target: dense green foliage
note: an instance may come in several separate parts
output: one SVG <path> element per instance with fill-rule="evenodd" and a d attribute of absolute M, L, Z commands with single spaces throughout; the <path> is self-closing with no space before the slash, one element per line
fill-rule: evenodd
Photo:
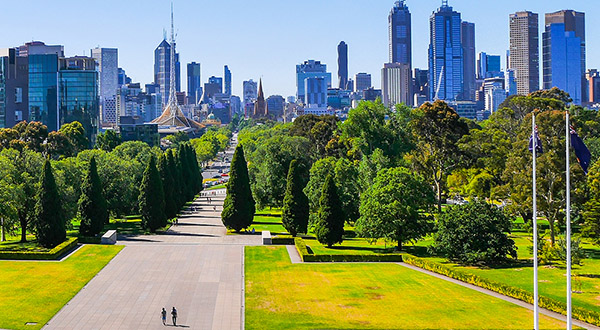
<path fill-rule="evenodd" d="M 356 229 L 360 236 L 375 240 L 383 238 L 388 240 L 397 242 L 399 251 L 402 247 L 402 244 L 420 239 L 431 231 L 433 226 L 431 217 L 426 214 L 434 200 L 433 192 L 424 180 L 404 168 L 383 169 L 379 172 L 372 186 L 361 196 L 360 217 L 356 224 Z"/>
<path fill-rule="evenodd" d="M 238 145 L 235 150 L 231 163 L 230 178 L 227 187 L 227 195 L 224 202 L 221 216 L 223 223 L 228 229 L 232 229 L 238 232 L 249 227 L 252 223 L 255 212 L 255 202 L 250 187 L 250 183 L 243 146 Z"/>
<path fill-rule="evenodd" d="M 118 133 L 113 130 L 108 130 L 103 133 L 99 134 L 96 138 L 96 143 L 95 148 L 109 152 L 113 150 L 122 143 L 122 139 L 119 133 Z"/>
<path fill-rule="evenodd" d="M 511 229 L 511 221 L 502 211 L 495 206 L 481 201 L 476 201 L 465 205 L 449 207 L 438 216 L 438 221 L 436 225 L 435 242 L 435 250 L 446 255 L 449 259 L 458 261 L 467 264 L 492 264 L 505 262 L 508 255 L 516 259 L 517 255 L 514 241 L 507 236 Z"/>
<path fill-rule="evenodd" d="M 46 159 L 42 172 L 42 176 L 40 179 L 40 186 L 37 195 L 35 208 L 34 229 L 39 244 L 47 248 L 52 248 L 65 241 L 66 235 L 65 219 L 61 200 L 52 169 L 50 161 Z"/>
<path fill-rule="evenodd" d="M 304 183 L 299 163 L 294 159 L 290 164 L 290 165 L 287 177 L 287 183 L 285 195 L 283 203 L 282 222 L 285 229 L 294 237 L 299 233 L 307 233 L 309 214 L 309 201 L 303 191 Z"/>
<path fill-rule="evenodd" d="M 96 162 L 94 157 L 92 157 L 89 164 L 89 170 L 82 184 L 81 193 L 78 204 L 80 219 L 80 233 L 85 236 L 96 236 L 101 232 L 105 223 L 108 223 L 109 217 L 106 200 L 103 194 L 102 183 L 98 174 Z"/>
<path fill-rule="evenodd" d="M 322 189 L 322 194 L 319 203 L 319 208 L 314 226 L 314 231 L 317 238 L 321 244 L 326 244 L 329 248 L 334 244 L 343 242 L 343 240 L 345 217 L 342 207 L 337 188 L 334 182 L 333 176 L 329 174 L 326 179 Z"/>
<path fill-rule="evenodd" d="M 167 224 L 167 219 L 165 213 L 165 204 L 164 193 L 161 178 L 156 165 L 156 161 L 154 155 L 152 155 L 144 172 L 140 188 L 139 203 L 139 210 L 142 217 L 142 226 L 147 229 L 153 232 Z"/>

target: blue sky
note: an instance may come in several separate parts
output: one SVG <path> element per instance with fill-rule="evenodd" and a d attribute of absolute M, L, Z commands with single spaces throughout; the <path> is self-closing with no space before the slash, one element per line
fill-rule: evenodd
<path fill-rule="evenodd" d="M 174 0 L 178 50 L 181 54 L 182 77 L 185 77 L 185 63 L 194 61 L 202 63 L 202 78 L 205 82 L 210 75 L 223 76 L 223 65 L 228 64 L 232 72 L 234 94 L 241 94 L 242 80 L 263 78 L 265 94 L 295 95 L 295 65 L 307 59 L 320 60 L 328 65 L 328 70 L 337 78 L 337 44 L 343 39 L 349 46 L 349 70 L 351 75 L 360 72 L 372 73 L 375 87 L 380 87 L 380 69 L 388 59 L 387 16 L 395 0 L 257 0 L 253 1 L 231 0 Z M 67 55 L 89 55 L 90 49 L 98 46 L 119 48 L 119 63 L 136 82 L 147 83 L 153 81 L 153 51 L 163 38 L 163 29 L 169 29 L 170 0 L 108 0 L 96 1 L 54 0 L 28 0 L 3 2 L 3 16 L 0 22 L 0 48 L 13 47 L 30 40 L 40 40 L 50 44 L 64 44 Z M 475 23 L 477 51 L 504 55 L 508 46 L 508 15 L 514 11 L 527 10 L 538 12 L 542 26 L 544 13 L 564 9 L 572 9 L 586 13 L 587 68 L 600 68 L 600 24 L 594 24 L 600 17 L 600 3 L 590 0 L 551 0 L 450 0 L 450 5 L 462 14 L 462 19 Z M 413 67 L 427 68 L 428 17 L 441 4 L 441 0 L 406 0 L 412 14 L 413 42 Z"/>

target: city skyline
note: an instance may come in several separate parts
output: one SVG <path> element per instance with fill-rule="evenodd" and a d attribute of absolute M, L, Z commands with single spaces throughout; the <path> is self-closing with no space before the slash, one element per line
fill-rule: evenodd
<path fill-rule="evenodd" d="M 381 66 L 389 60 L 387 16 L 395 1 L 381 1 L 374 4 L 363 2 L 349 3 L 339 0 L 331 0 L 324 4 L 310 0 L 304 5 L 319 4 L 301 24 L 289 25 L 285 14 L 295 8 L 290 4 L 266 1 L 250 5 L 236 0 L 226 3 L 198 3 L 180 0 L 174 2 L 177 31 L 177 48 L 182 66 L 194 61 L 202 64 L 202 77 L 223 76 L 223 66 L 228 65 L 232 73 L 233 94 L 242 96 L 242 81 L 265 79 L 265 95 L 295 95 L 294 66 L 312 58 L 328 65 L 328 72 L 337 72 L 337 46 L 342 39 L 348 44 L 349 76 L 362 72 L 373 74 L 374 87 L 381 88 Z M 115 1 L 109 0 L 100 4 L 94 13 L 102 17 L 102 29 L 73 29 L 73 26 L 88 24 L 95 17 L 89 14 L 75 15 L 77 6 L 68 6 L 72 1 L 60 1 L 66 6 L 52 6 L 41 1 L 32 1 L 40 9 L 30 13 L 30 20 L 38 23 L 24 26 L 15 20 L 20 9 L 18 4 L 8 4 L 6 8 L 7 18 L 0 23 L 0 27 L 14 32 L 5 36 L 0 47 L 17 47 L 32 39 L 65 46 L 65 56 L 90 55 L 90 49 L 97 47 L 119 48 L 119 67 L 124 68 L 133 81 L 144 84 L 153 82 L 153 51 L 162 40 L 163 32 L 169 25 L 169 1 L 157 1 L 144 7 L 138 3 L 121 3 L 114 7 Z M 591 21 L 600 14 L 600 9 L 586 1 L 573 1 L 567 6 L 560 1 L 532 1 L 525 6 L 512 0 L 501 3 L 488 3 L 475 7 L 465 0 L 450 0 L 449 5 L 462 14 L 463 20 L 475 23 L 476 39 L 476 51 L 502 56 L 502 68 L 506 68 L 504 56 L 509 44 L 508 14 L 527 9 L 540 15 L 540 36 L 543 31 L 545 13 L 568 9 L 584 12 Z M 412 17 L 412 55 L 414 68 L 427 69 L 428 17 L 441 5 L 441 1 L 415 1 L 407 0 Z M 592 38 L 587 39 L 588 68 L 598 68 L 600 64 L 595 55 L 600 51 L 600 45 Z M 330 24 L 346 27 L 323 33 L 317 31 Z M 600 28 L 587 24 L 587 35 L 594 35 Z M 369 24 L 348 24 L 353 20 L 358 21 L 355 13 L 361 13 L 360 20 Z M 256 46 L 256 35 L 260 35 L 266 46 Z M 268 18 L 253 22 L 243 18 L 254 16 Z M 115 9 L 121 9 L 112 16 L 106 15 Z M 212 12 L 229 15 L 208 15 Z"/>

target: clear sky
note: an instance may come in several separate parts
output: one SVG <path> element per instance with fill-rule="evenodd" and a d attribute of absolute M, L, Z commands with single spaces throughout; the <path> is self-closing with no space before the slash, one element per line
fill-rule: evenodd
<path fill-rule="evenodd" d="M 367 72 L 373 74 L 373 84 L 380 88 L 380 72 L 384 62 L 388 62 L 388 39 L 387 18 L 394 0 L 174 0 L 177 47 L 182 65 L 182 88 L 185 89 L 186 62 L 196 61 L 202 63 L 202 79 L 205 83 L 210 75 L 223 76 L 223 65 L 228 64 L 232 73 L 234 94 L 240 95 L 243 80 L 262 78 L 266 95 L 279 94 L 285 96 L 295 95 L 295 65 L 309 59 L 321 60 L 332 74 L 337 88 L 337 44 L 343 40 L 349 45 L 349 71 L 351 76 L 358 72 Z M 67 0 L 27 0 L 23 1 L 4 1 L 2 9 L 0 48 L 14 47 L 31 40 L 40 40 L 50 44 L 64 44 L 67 56 L 89 54 L 91 49 L 97 46 L 119 48 L 119 64 L 135 82 L 148 83 L 153 81 L 153 53 L 170 24 L 170 0 L 111 0 L 93 1 Z M 594 0 L 450 0 L 449 4 L 462 14 L 462 19 L 475 23 L 477 52 L 504 55 L 508 47 L 508 15 L 516 11 L 528 10 L 540 13 L 540 26 L 543 27 L 543 14 L 563 9 L 571 9 L 586 12 L 587 68 L 600 68 L 600 24 L 593 23 L 600 18 L 600 3 Z M 442 0 L 406 0 L 412 15 L 413 67 L 426 68 L 429 37 L 428 18 L 440 5 Z"/>

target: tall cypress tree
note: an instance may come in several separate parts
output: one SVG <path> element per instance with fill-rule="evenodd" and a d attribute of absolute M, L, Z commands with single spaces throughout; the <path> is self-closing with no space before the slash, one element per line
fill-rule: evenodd
<path fill-rule="evenodd" d="M 46 160 L 43 168 L 40 186 L 37 195 L 35 210 L 34 227 L 37 239 L 40 245 L 47 248 L 52 248 L 65 241 L 66 237 L 65 218 L 63 207 L 53 173 L 50 161 Z"/>
<path fill-rule="evenodd" d="M 156 230 L 166 225 L 167 221 L 165 214 L 165 204 L 164 193 L 161 179 L 156 164 L 155 156 L 153 154 L 144 172 L 140 188 L 139 203 L 139 209 L 142 216 L 142 226 L 152 232 L 156 232 Z"/>
<path fill-rule="evenodd" d="M 183 206 L 184 202 L 185 204 L 182 192 L 182 177 L 181 173 L 180 168 L 177 161 L 176 153 L 174 149 L 170 149 L 167 153 L 167 157 L 170 171 L 172 174 L 174 185 L 173 193 L 174 193 L 173 199 L 175 200 L 177 207 L 177 211 Z"/>
<path fill-rule="evenodd" d="M 195 149 L 190 145 L 191 160 L 192 162 L 194 173 L 196 185 L 196 192 L 198 193 L 203 190 L 203 181 L 202 172 L 198 163 L 197 159 L 197 155 Z"/>
<path fill-rule="evenodd" d="M 290 164 L 287 179 L 287 183 L 284 200 L 283 201 L 283 209 L 282 220 L 284 228 L 294 237 L 299 233 L 306 233 L 309 219 L 309 201 L 303 190 L 303 181 L 301 173 L 300 164 L 297 160 L 293 160 Z"/>
<path fill-rule="evenodd" d="M 108 222 L 109 218 L 107 206 L 107 202 L 103 194 L 103 190 L 101 181 L 97 171 L 97 166 L 95 157 L 92 157 L 90 161 L 88 172 L 81 186 L 81 195 L 78 203 L 78 207 L 81 220 L 81 224 L 79 230 L 81 235 L 88 236 L 94 236 L 100 233 L 103 229 L 104 224 Z"/>
<path fill-rule="evenodd" d="M 183 187 L 184 198 L 186 202 L 190 200 L 193 196 L 193 188 L 190 180 L 191 174 L 187 160 L 185 148 L 184 144 L 180 144 L 178 148 L 177 157 L 180 165 L 183 179 L 182 185 Z"/>
<path fill-rule="evenodd" d="M 230 178 L 227 187 L 227 195 L 225 199 L 221 215 L 223 223 L 228 229 L 232 229 L 238 232 L 250 226 L 253 221 L 255 210 L 255 202 L 250 187 L 250 183 L 247 166 L 242 145 L 238 145 L 234 153 L 231 164 Z"/>
<path fill-rule="evenodd" d="M 169 162 L 165 154 L 161 154 L 158 164 L 158 170 L 160 174 L 163 187 L 164 194 L 165 200 L 165 214 L 168 219 L 175 217 L 179 208 L 176 201 L 175 196 L 174 181 L 172 172 L 169 166 Z"/>
<path fill-rule="evenodd" d="M 344 225 L 345 221 L 344 214 L 338 192 L 332 176 L 330 173 L 326 179 L 320 200 L 320 204 L 315 225 L 315 233 L 319 242 L 325 244 L 329 247 L 336 243 L 340 243 L 343 241 Z"/>

